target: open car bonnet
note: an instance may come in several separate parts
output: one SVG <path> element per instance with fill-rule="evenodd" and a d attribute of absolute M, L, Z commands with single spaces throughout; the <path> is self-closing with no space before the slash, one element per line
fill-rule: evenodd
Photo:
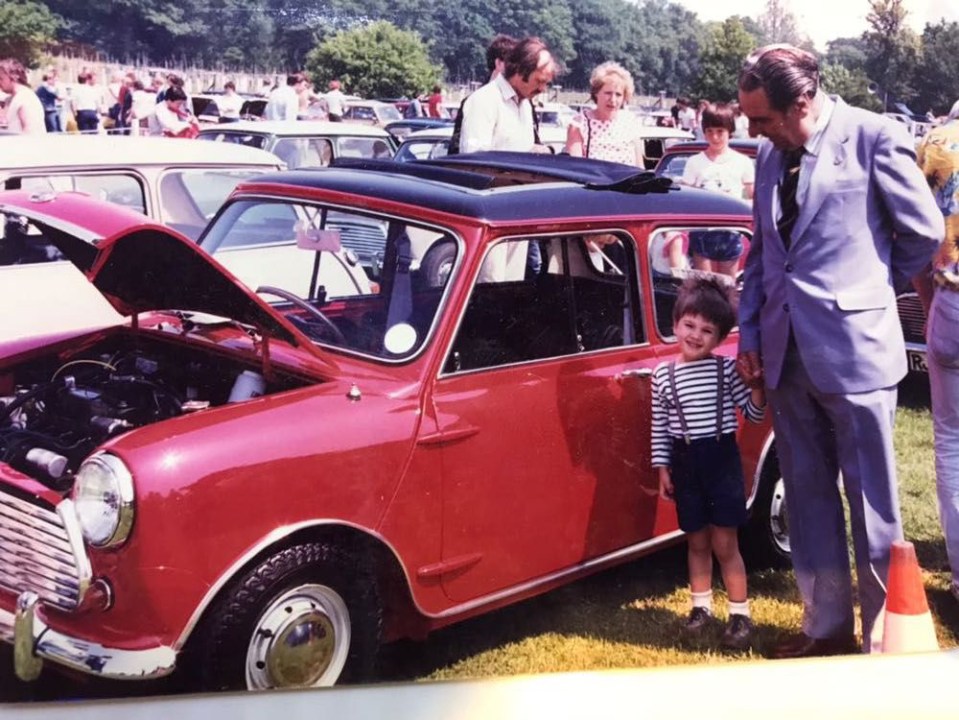
<path fill-rule="evenodd" d="M 53 246 L 78 268 L 120 314 L 130 317 L 138 313 L 167 310 L 194 311 L 227 318 L 252 327 L 277 339 L 315 351 L 315 346 L 279 314 L 187 238 L 132 211 L 76 193 L 39 194 L 22 191 L 0 192 L 0 216 L 4 224 L 3 243 L 17 242 L 16 234 L 21 233 L 25 242 Z"/>

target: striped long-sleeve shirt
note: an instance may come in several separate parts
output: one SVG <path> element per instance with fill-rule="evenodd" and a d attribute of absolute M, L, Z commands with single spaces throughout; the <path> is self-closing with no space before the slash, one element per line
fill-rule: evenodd
<path fill-rule="evenodd" d="M 691 439 L 703 438 L 717 435 L 717 393 L 719 389 L 716 357 L 710 357 L 690 363 L 677 363 L 675 367 L 676 388 Z M 653 374 L 652 393 L 652 463 L 654 467 L 671 465 L 672 438 L 683 438 L 684 432 L 675 403 L 669 376 L 669 361 L 658 364 Z M 750 389 L 744 384 L 735 369 L 735 361 L 731 358 L 722 358 L 724 372 L 721 433 L 734 433 L 737 428 L 736 406 L 741 408 L 746 418 L 753 422 L 762 421 L 765 409 L 752 403 Z"/>

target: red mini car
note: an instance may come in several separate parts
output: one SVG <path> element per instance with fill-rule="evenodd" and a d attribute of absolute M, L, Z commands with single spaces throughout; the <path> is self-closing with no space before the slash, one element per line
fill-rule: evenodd
<path fill-rule="evenodd" d="M 44 662 L 105 678 L 138 680 L 182 672 L 198 689 L 308 687 L 373 676 L 379 648 L 387 641 L 425 634 L 681 540 L 672 504 L 660 500 L 650 458 L 650 371 L 675 353 L 670 313 L 684 269 L 663 267 L 663 245 L 674 233 L 707 228 L 750 235 L 749 206 L 721 196 L 682 188 L 632 168 L 576 158 L 490 153 L 403 164 L 371 161 L 263 176 L 240 185 L 203 234 L 199 246 L 139 215 L 77 195 L 0 194 L 0 211 L 29 242 L 48 243 L 72 261 L 130 322 L 24 350 L 9 345 L 0 355 L 0 640 L 13 644 L 17 675 L 31 680 Z M 783 497 L 770 427 L 753 425 L 740 429 L 747 493 L 754 511 L 743 545 L 753 558 L 776 561 L 788 554 Z M 315 281 L 324 262 L 351 262 L 340 241 L 353 232 L 381 241 L 370 285 L 332 292 Z M 257 287 L 245 287 L 224 268 L 242 254 L 262 271 Z M 720 351 L 735 353 L 735 336 Z"/>

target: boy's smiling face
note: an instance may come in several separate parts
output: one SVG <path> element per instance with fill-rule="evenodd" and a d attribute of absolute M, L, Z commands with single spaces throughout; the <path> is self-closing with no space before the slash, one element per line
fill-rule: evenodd
<path fill-rule="evenodd" d="M 685 314 L 674 325 L 674 330 L 679 346 L 682 362 L 693 362 L 708 357 L 721 341 L 719 331 L 716 325 L 698 314 Z"/>

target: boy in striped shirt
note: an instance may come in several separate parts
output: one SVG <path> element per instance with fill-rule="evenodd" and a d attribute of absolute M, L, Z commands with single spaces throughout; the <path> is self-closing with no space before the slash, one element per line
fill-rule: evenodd
<path fill-rule="evenodd" d="M 658 468 L 661 496 L 676 503 L 680 528 L 687 533 L 692 608 L 685 627 L 693 634 L 702 631 L 712 616 L 712 556 L 717 558 L 729 600 L 729 620 L 723 636 L 724 647 L 740 650 L 750 646 L 753 626 L 749 614 L 746 574 L 739 548 L 737 530 L 747 519 L 742 468 L 735 434 L 737 427 L 736 407 L 740 408 L 748 420 L 758 423 L 764 416 L 765 398 L 763 387 L 748 389 L 736 372 L 734 359 L 713 355 L 713 351 L 735 326 L 736 314 L 729 287 L 712 277 L 694 277 L 684 282 L 673 310 L 674 331 L 680 356 L 674 361 L 661 363 L 653 373 L 652 443 L 652 466 Z"/>

